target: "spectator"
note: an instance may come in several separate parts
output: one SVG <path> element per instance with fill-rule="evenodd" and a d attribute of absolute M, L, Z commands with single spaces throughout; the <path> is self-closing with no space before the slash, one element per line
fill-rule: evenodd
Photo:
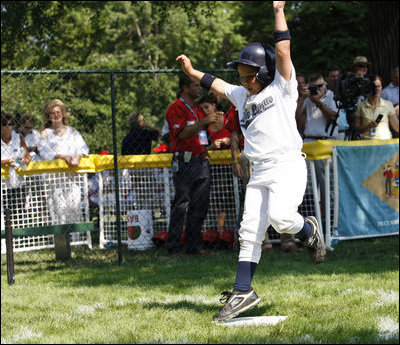
<path fill-rule="evenodd" d="M 175 196 L 171 206 L 171 214 L 168 232 L 167 247 L 169 254 L 177 256 L 184 256 L 183 248 L 180 242 L 186 216 L 185 245 L 187 254 L 206 254 L 201 245 L 201 232 L 203 223 L 208 211 L 210 191 L 210 170 L 208 153 L 206 149 L 208 142 L 205 128 L 209 125 L 216 122 L 216 115 L 204 116 L 203 112 L 197 107 L 195 100 L 201 95 L 201 88 L 199 83 L 183 74 L 179 79 L 180 97 L 168 107 L 166 114 L 169 128 L 171 148 L 173 154 L 172 163 L 173 181 L 175 189 Z"/>
<path fill-rule="evenodd" d="M 211 116 L 215 114 L 218 121 L 209 125 L 207 130 L 210 143 L 206 150 L 222 150 L 230 148 L 230 133 L 226 126 L 227 118 L 226 120 L 224 112 L 218 110 L 218 102 L 217 98 L 214 94 L 210 93 L 200 99 L 198 103 L 206 116 Z M 222 181 L 214 186 L 216 196 L 216 200 L 218 212 L 217 219 L 217 226 L 219 232 L 224 230 L 227 213 L 230 205 L 234 205 L 233 194 L 233 185 L 231 179 L 227 181 Z M 212 168 L 218 169 L 218 166 Z"/>
<path fill-rule="evenodd" d="M 160 134 L 159 130 L 149 125 L 144 122 L 144 117 L 141 113 L 130 114 L 129 123 L 130 131 L 124 138 L 122 143 L 121 154 L 124 155 L 132 155 L 151 154 L 151 145 L 153 140 L 158 140 Z"/>
<path fill-rule="evenodd" d="M 12 222 L 14 224 L 20 224 L 21 220 L 23 220 L 26 197 L 27 190 L 22 178 L 17 176 L 16 169 L 20 166 L 27 166 L 31 160 L 26 144 L 22 135 L 16 133 L 13 129 L 15 122 L 14 118 L 8 113 L 1 111 L 1 168 L 9 168 L 9 180 L 6 180 L 6 186 L 7 192 L 4 201 L 2 195 L 2 201 L 6 207 L 10 207 Z"/>
<path fill-rule="evenodd" d="M 326 84 L 328 89 L 334 93 L 337 82 L 341 77 L 341 68 L 337 65 L 333 64 L 328 66 L 325 73 Z"/>
<path fill-rule="evenodd" d="M 388 100 L 392 102 L 393 106 L 395 106 L 399 104 L 399 68 L 397 65 L 396 67 L 392 69 L 390 77 L 391 77 L 391 81 L 389 85 L 388 85 L 383 89 L 381 94 L 381 98 Z"/>
<path fill-rule="evenodd" d="M 372 65 L 365 56 L 358 56 L 354 58 L 353 63 L 351 67 L 351 71 L 359 78 L 363 78 L 366 77 Z"/>
<path fill-rule="evenodd" d="M 226 126 L 227 119 L 222 111 L 217 111 L 218 103 L 216 96 L 212 94 L 208 94 L 200 99 L 198 103 L 202 109 L 204 114 L 208 116 L 215 114 L 218 122 L 208 125 L 208 135 L 210 140 L 210 144 L 206 149 L 211 150 L 230 149 L 230 133 Z"/>
<path fill-rule="evenodd" d="M 399 121 L 392 103 L 389 101 L 381 98 L 382 88 L 382 77 L 374 75 L 371 79 L 375 86 L 375 91 L 374 95 L 370 96 L 364 101 L 358 104 L 355 115 L 355 128 L 362 134 L 365 139 L 392 139 L 392 134 L 389 127 L 389 122 L 395 132 L 399 134 Z M 377 121 L 378 115 L 384 115 L 379 122 Z"/>
<path fill-rule="evenodd" d="M 335 94 L 340 79 L 342 74 L 341 68 L 338 65 L 334 64 L 328 66 L 325 73 L 325 77 L 326 81 L 327 89 L 331 91 Z M 345 140 L 345 133 L 349 126 L 346 113 L 344 109 L 340 109 L 338 118 L 337 119 L 338 133 L 337 140 Z"/>
<path fill-rule="evenodd" d="M 89 154 L 89 150 L 87 145 L 79 132 L 74 128 L 68 125 L 68 115 L 67 110 L 63 102 L 58 99 L 53 99 L 45 104 L 44 109 L 44 117 L 45 127 L 41 133 L 41 139 L 39 147 L 39 152 L 43 160 L 51 160 L 59 158 L 65 161 L 70 167 L 75 168 L 78 166 L 81 159 Z M 66 224 L 79 222 L 82 216 L 81 195 L 81 188 L 75 181 L 73 173 L 69 173 L 60 181 L 51 183 L 51 190 L 48 200 L 49 210 L 53 224 Z"/>
<path fill-rule="evenodd" d="M 36 122 L 34 118 L 29 114 L 25 114 L 20 118 L 18 129 L 17 127 L 17 132 L 23 135 L 29 151 L 30 156 L 31 154 L 32 161 L 40 161 L 39 150 L 40 137 L 40 133 L 34 127 Z"/>
<path fill-rule="evenodd" d="M 298 130 L 302 138 L 304 137 L 305 118 L 297 115 L 300 110 L 302 109 L 304 102 L 307 98 L 309 94 L 309 90 L 307 88 L 305 75 L 301 74 L 302 73 L 298 73 L 296 74 L 297 86 L 298 93 L 299 95 L 297 100 L 296 117 L 296 122 Z"/>
<path fill-rule="evenodd" d="M 337 110 L 333 92 L 327 89 L 326 84 L 322 76 L 318 73 L 314 73 L 309 76 L 308 93 L 307 99 L 304 102 L 302 108 L 297 108 L 297 114 L 300 123 L 304 121 L 304 142 L 314 141 L 320 139 L 336 139 L 338 132 L 338 128 L 336 124 Z"/>
<path fill-rule="evenodd" d="M 383 90 L 381 94 L 381 98 L 391 101 L 395 109 L 395 113 L 398 120 L 399 118 L 399 68 L 397 65 L 391 72 L 391 83 L 383 89 Z M 396 132 L 389 123 L 393 138 L 398 138 L 400 134 Z"/>
<path fill-rule="evenodd" d="M 231 142 L 232 164 L 233 174 L 242 179 L 242 185 L 246 188 L 248 182 L 251 174 L 251 168 L 250 163 L 242 151 L 244 146 L 243 135 L 241 131 L 237 112 L 233 104 L 231 107 L 228 116 L 229 120 L 226 127 L 231 131 Z M 295 237 L 293 234 L 283 233 L 279 234 L 282 253 L 289 253 L 300 252 L 304 250 L 296 246 Z M 262 250 L 266 252 L 272 251 L 272 244 L 269 238 L 268 229 L 265 233 L 265 237 L 262 243 Z M 238 160 L 237 154 L 240 147 L 241 152 Z"/>
<path fill-rule="evenodd" d="M 318 73 L 314 73 L 309 76 L 309 82 L 308 87 L 309 93 L 307 98 L 304 102 L 302 109 L 297 109 L 297 115 L 301 118 L 300 122 L 304 121 L 305 125 L 303 141 L 306 143 L 318 140 L 335 140 L 338 135 L 338 127 L 336 122 L 338 109 L 334 100 L 334 95 L 332 91 L 327 89 L 326 84 L 322 76 Z M 325 200 L 325 187 L 325 159 L 314 161 L 317 180 L 320 194 L 322 221 L 324 224 Z"/>

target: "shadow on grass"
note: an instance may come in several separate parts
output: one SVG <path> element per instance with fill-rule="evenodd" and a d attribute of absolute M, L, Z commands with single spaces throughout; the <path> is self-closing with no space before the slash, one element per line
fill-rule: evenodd
<path fill-rule="evenodd" d="M 65 263 L 55 262 L 53 250 L 47 250 L 31 252 L 14 253 L 16 281 L 18 281 L 18 274 L 31 274 L 40 273 L 47 270 L 56 272 L 56 277 L 66 285 L 73 286 L 94 286 L 106 284 L 126 284 L 131 286 L 144 285 L 152 287 L 170 285 L 174 282 L 183 286 L 190 287 L 196 284 L 212 284 L 218 289 L 224 290 L 232 288 L 235 277 L 239 251 L 230 249 L 219 250 L 213 255 L 199 256 L 195 255 L 182 258 L 170 257 L 164 248 L 156 248 L 142 252 L 123 250 L 123 264 L 118 266 L 118 253 L 117 249 L 107 250 L 94 249 L 90 250 L 86 247 L 74 248 L 72 254 L 72 261 Z M 375 273 L 398 270 L 399 266 L 399 236 L 381 238 L 347 241 L 339 243 L 333 252 L 328 252 L 326 261 L 318 265 L 311 263 L 306 252 L 291 254 L 282 254 L 278 246 L 275 246 L 272 253 L 264 253 L 257 268 L 256 276 L 267 275 L 271 278 L 288 274 L 295 276 L 316 274 L 320 275 L 370 273 Z M 3 276 L 7 271 L 5 255 L 2 255 L 1 270 Z M 56 279 L 53 274 L 49 279 Z"/>

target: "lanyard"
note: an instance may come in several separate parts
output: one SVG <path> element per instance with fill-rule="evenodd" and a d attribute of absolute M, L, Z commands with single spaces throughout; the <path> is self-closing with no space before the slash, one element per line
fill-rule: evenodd
<path fill-rule="evenodd" d="M 182 97 L 178 98 L 183 102 L 186 107 L 191 111 L 194 116 L 197 122 L 198 120 L 199 122 L 199 117 L 190 106 Z M 198 114 L 199 112 L 196 105 L 194 106 L 197 112 Z"/>

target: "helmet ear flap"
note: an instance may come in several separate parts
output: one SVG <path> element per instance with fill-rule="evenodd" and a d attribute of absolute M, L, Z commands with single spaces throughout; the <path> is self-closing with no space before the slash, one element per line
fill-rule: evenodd
<path fill-rule="evenodd" d="M 261 66 L 258 73 L 257 72 L 256 79 L 265 84 L 269 84 L 271 80 L 271 78 L 269 75 L 268 68 L 265 66 Z"/>

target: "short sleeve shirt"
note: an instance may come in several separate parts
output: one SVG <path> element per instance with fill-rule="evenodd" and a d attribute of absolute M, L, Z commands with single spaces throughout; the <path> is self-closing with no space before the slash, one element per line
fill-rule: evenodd
<path fill-rule="evenodd" d="M 393 105 L 399 104 L 399 86 L 396 86 L 392 84 L 394 83 L 390 83 L 388 86 L 383 89 L 381 94 L 381 98 L 391 101 Z"/>
<path fill-rule="evenodd" d="M 298 96 L 296 74 L 293 64 L 290 81 L 286 81 L 277 70 L 273 82 L 256 95 L 252 95 L 242 86 L 237 86 L 229 84 L 225 87 L 225 94 L 229 100 L 233 103 L 238 111 L 240 127 L 244 136 L 244 153 L 251 162 L 262 161 L 276 158 L 284 154 L 296 152 L 301 152 L 302 144 L 302 140 L 298 131 L 295 118 L 295 114 Z"/>
<path fill-rule="evenodd" d="M 1 140 L 1 156 L 3 160 L 10 159 L 17 159 L 15 158 L 21 157 L 21 147 L 20 134 L 13 130 L 11 133 L 11 139 L 9 143 L 7 144 Z"/>
<path fill-rule="evenodd" d="M 181 131 L 186 127 L 194 124 L 204 118 L 204 115 L 200 107 L 196 106 L 190 108 L 180 99 L 178 99 L 168 107 L 166 114 L 166 119 L 168 123 L 170 136 L 171 152 L 183 152 L 188 151 L 193 153 L 191 154 L 200 154 L 205 151 L 205 147 L 200 144 L 199 136 L 197 133 L 195 136 L 182 140 L 178 136 Z"/>
<path fill-rule="evenodd" d="M 375 130 L 375 135 L 372 137 L 369 130 L 363 133 L 364 137 L 370 139 L 391 139 L 392 135 L 389 126 L 389 116 L 394 115 L 395 111 L 393 104 L 389 101 L 382 98 L 380 98 L 380 102 L 374 111 L 372 107 L 368 100 L 368 99 L 358 104 L 356 111 L 355 116 L 363 117 L 371 121 L 375 121 L 379 114 L 383 115 L 382 119 L 378 125 Z"/>
<path fill-rule="evenodd" d="M 308 98 L 304 102 L 303 106 L 306 110 L 306 120 L 304 132 L 304 136 L 315 137 L 337 137 L 339 128 L 337 125 L 332 132 L 330 127 L 327 128 L 327 123 L 328 119 L 324 115 L 320 109 Z M 334 100 L 334 94 L 331 90 L 327 90 L 326 94 L 321 98 L 321 102 L 327 107 L 332 110 L 336 112 L 338 111 L 336 104 Z"/>

